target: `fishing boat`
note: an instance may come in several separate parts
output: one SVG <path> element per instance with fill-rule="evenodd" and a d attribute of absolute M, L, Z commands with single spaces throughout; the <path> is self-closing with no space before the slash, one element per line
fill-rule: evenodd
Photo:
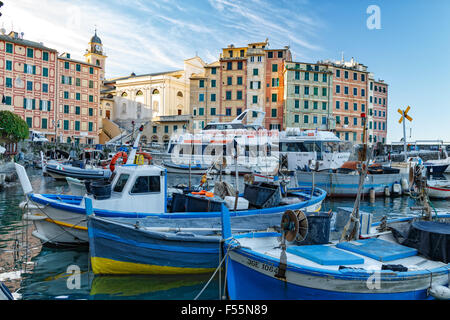
<path fill-rule="evenodd" d="M 361 233 L 361 238 L 350 241 L 342 241 L 328 238 L 330 224 L 321 224 L 322 233 L 315 233 L 312 243 L 303 244 L 314 222 L 320 215 L 311 214 L 306 216 L 298 212 L 286 212 L 281 221 L 281 232 L 256 232 L 232 236 L 229 226 L 228 211 L 224 208 L 224 248 L 227 258 L 227 281 L 229 298 L 233 300 L 331 299 L 335 300 L 364 299 L 376 300 L 401 299 L 406 300 L 427 299 L 433 297 L 442 299 L 450 297 L 450 291 L 448 287 L 450 264 L 429 258 L 419 249 L 400 244 L 396 240 L 391 231 L 378 232 L 379 223 L 365 224 L 361 221 L 361 226 L 368 227 L 369 233 Z M 397 224 L 410 224 L 420 231 L 430 229 L 430 224 L 423 225 L 423 221 L 415 221 L 413 217 L 387 221 L 387 227 Z M 432 222 L 434 228 L 445 228 L 448 237 L 450 224 L 446 223 Z M 450 215 L 445 213 L 441 218 L 449 219 Z M 360 217 L 371 217 L 367 213 Z M 318 234 L 327 236 L 317 238 Z"/>
<path fill-rule="evenodd" d="M 279 144 L 279 154 L 287 157 L 288 164 L 287 169 L 293 171 L 301 170 L 308 171 L 312 168 L 316 168 L 317 171 L 336 169 L 342 166 L 345 162 L 349 160 L 351 148 L 349 143 L 341 140 L 333 133 L 329 131 L 307 130 L 302 131 L 298 128 L 286 128 L 286 130 L 280 133 Z"/>
<path fill-rule="evenodd" d="M 106 217 L 97 214 L 94 209 L 94 215 L 88 217 L 88 230 L 92 269 L 95 274 L 176 274 L 183 273 L 190 274 L 210 272 L 216 268 L 220 258 L 221 208 L 222 204 L 230 207 L 232 211 L 231 224 L 236 232 L 252 230 L 264 230 L 278 223 L 282 212 L 289 208 L 300 208 L 306 211 L 316 211 L 320 209 L 321 203 L 326 194 L 319 188 L 312 190 L 307 188 L 289 189 L 286 195 L 277 200 L 279 189 L 257 184 L 251 186 L 240 195 L 238 203 L 248 201 L 259 208 L 240 208 L 241 204 L 234 210 L 234 197 L 225 197 L 225 200 L 215 196 L 188 194 L 174 194 L 169 213 L 132 218 Z"/>
<path fill-rule="evenodd" d="M 190 208 L 184 206 L 182 196 L 175 193 L 169 198 L 167 182 L 167 172 L 165 168 L 154 165 L 144 165 L 126 164 L 116 168 L 113 175 L 109 181 L 97 181 L 91 182 L 85 196 L 50 194 L 38 194 L 34 193 L 24 168 L 19 165 L 15 164 L 26 199 L 20 206 L 27 210 L 24 219 L 32 220 L 36 228 L 33 234 L 45 244 L 70 245 L 87 244 L 88 240 L 86 217 L 86 199 L 92 201 L 93 211 L 97 217 L 107 217 L 142 218 L 153 216 L 172 219 L 177 216 L 186 218 L 194 216 L 198 218 L 216 217 L 220 216 L 220 210 L 204 209 L 210 213 L 202 215 L 190 212 Z M 297 208 L 312 207 L 318 208 L 327 194 L 321 189 L 301 188 L 290 190 L 292 197 L 282 197 L 287 201 L 294 201 Z M 280 205 L 275 208 L 252 209 L 241 211 L 243 215 L 273 213 L 273 210 L 283 210 L 285 206 Z M 237 204 L 248 202 L 245 198 L 245 194 L 239 194 Z M 199 195 L 193 195 L 192 202 Z M 182 212 L 181 216 L 176 212 Z M 269 190 L 274 194 L 274 190 Z"/>
<path fill-rule="evenodd" d="M 336 171 L 324 172 L 312 172 L 297 171 L 296 176 L 297 182 L 299 186 L 316 186 L 325 190 L 330 197 L 353 197 L 357 194 L 359 183 L 359 174 L 357 174 L 353 171 L 345 173 Z M 382 174 L 374 173 L 372 174 L 368 174 L 364 181 L 362 192 L 363 195 L 369 195 L 371 191 L 375 193 L 375 195 L 384 195 L 387 189 L 390 193 L 394 193 L 400 185 L 403 189 L 408 185 L 407 180 L 408 176 L 407 174 L 393 173 L 384 173 Z"/>

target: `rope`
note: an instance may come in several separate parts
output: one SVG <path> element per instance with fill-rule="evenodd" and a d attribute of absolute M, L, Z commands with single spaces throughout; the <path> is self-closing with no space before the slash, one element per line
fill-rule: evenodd
<path fill-rule="evenodd" d="M 228 246 L 226 254 L 222 259 L 219 264 L 219 265 L 214 272 L 210 278 L 202 289 L 194 299 L 195 300 L 197 300 L 208 286 L 212 280 L 215 276 L 217 272 L 221 267 L 226 258 L 229 256 L 230 248 L 232 244 L 231 242 Z M 222 239 L 220 243 L 221 243 L 228 239 L 223 240 Z M 225 287 L 226 287 L 225 285 L 224 289 L 225 291 Z M 233 239 L 236 241 L 238 240 Z M 225 279 L 226 281 L 226 276 Z"/>

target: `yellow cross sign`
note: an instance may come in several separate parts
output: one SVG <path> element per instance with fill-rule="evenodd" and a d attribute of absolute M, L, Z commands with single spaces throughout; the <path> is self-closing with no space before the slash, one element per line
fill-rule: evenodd
<path fill-rule="evenodd" d="M 412 121 L 412 118 L 407 114 L 410 109 L 410 106 L 409 106 L 404 110 L 398 109 L 398 111 L 402 116 L 399 121 L 399 123 L 402 123 L 403 119 L 405 118 L 409 120 L 410 121 Z"/>

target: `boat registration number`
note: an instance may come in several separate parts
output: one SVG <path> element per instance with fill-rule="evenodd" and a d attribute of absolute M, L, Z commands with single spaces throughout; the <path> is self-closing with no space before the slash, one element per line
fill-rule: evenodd
<path fill-rule="evenodd" d="M 278 267 L 277 267 L 272 264 L 268 264 L 264 263 L 254 260 L 247 258 L 247 265 L 249 265 L 251 267 L 261 269 L 261 270 L 273 273 L 278 273 Z"/>

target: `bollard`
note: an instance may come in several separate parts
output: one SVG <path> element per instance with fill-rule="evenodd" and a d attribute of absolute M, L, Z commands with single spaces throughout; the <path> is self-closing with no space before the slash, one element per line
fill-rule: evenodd
<path fill-rule="evenodd" d="M 372 187 L 370 190 L 370 202 L 374 202 L 375 200 L 375 191 Z"/>
<path fill-rule="evenodd" d="M 390 192 L 389 187 L 385 187 L 384 192 L 386 197 L 389 197 L 390 196 Z"/>

